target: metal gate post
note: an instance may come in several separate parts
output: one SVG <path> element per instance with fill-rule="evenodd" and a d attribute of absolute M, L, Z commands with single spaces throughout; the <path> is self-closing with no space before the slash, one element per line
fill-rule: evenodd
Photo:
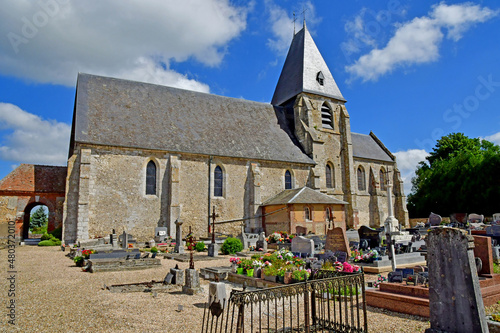
<path fill-rule="evenodd" d="M 309 293 L 307 283 L 307 279 L 304 283 L 304 305 L 305 325 L 305 332 L 308 333 L 310 332 L 310 327 L 309 308 Z"/>
<path fill-rule="evenodd" d="M 243 303 L 239 306 L 238 311 L 238 315 L 237 324 L 236 333 L 243 333 L 244 331 L 244 303 Z"/>

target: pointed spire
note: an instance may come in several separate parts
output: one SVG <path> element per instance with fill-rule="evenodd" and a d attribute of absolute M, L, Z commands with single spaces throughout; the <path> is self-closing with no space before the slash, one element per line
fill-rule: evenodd
<path fill-rule="evenodd" d="M 272 105 L 281 105 L 302 92 L 306 92 L 329 97 L 345 102 L 345 100 L 340 91 L 330 71 L 309 32 L 304 19 L 304 27 L 298 32 L 294 36 L 271 102 Z"/>

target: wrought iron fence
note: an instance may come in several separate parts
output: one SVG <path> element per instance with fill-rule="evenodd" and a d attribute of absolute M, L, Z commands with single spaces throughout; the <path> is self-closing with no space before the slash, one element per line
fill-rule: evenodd
<path fill-rule="evenodd" d="M 355 332 L 363 333 L 367 331 L 367 324 L 364 279 L 363 273 L 348 274 L 329 271 L 319 271 L 308 281 L 275 287 L 250 291 L 232 291 L 228 301 L 222 308 L 220 304 L 214 303 L 209 307 L 205 306 L 202 329 L 202 333 L 234 332 L 238 333 L 251 332 Z"/>

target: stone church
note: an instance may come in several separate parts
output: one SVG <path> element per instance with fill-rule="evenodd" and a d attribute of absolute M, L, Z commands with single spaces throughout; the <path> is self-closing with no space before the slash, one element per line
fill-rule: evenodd
<path fill-rule="evenodd" d="M 209 230 L 210 214 L 215 211 L 218 221 L 240 220 L 233 223 L 218 224 L 215 231 L 235 235 L 241 232 L 242 222 L 247 232 L 265 230 L 267 234 L 279 230 L 295 232 L 297 227 L 317 233 L 323 233 L 334 225 L 353 229 L 362 225 L 380 227 L 387 216 L 386 184 L 390 180 L 394 186 L 395 217 L 404 225 L 409 223 L 402 181 L 393 155 L 373 133 L 366 135 L 351 132 L 349 115 L 345 106 L 346 101 L 305 25 L 303 29 L 295 34 L 270 104 L 225 97 L 150 84 L 79 73 L 77 84 L 70 144 L 63 218 L 63 238 L 66 243 L 108 235 L 114 228 L 117 233 L 126 231 L 138 239 L 147 240 L 154 236 L 155 227 L 166 226 L 171 236 L 175 236 L 175 220 L 182 220 L 185 228 L 190 226 L 197 237 L 206 236 Z"/>

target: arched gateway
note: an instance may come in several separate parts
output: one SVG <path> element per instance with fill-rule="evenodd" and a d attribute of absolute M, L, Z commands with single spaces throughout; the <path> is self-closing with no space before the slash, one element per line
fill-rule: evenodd
<path fill-rule="evenodd" d="M 1 228 L 7 228 L 8 221 L 15 221 L 16 229 L 16 238 L 20 238 L 24 239 L 28 238 L 30 213 L 31 209 L 38 205 L 45 205 L 48 209 L 48 232 L 62 226 L 62 220 L 63 206 L 65 195 L 65 187 L 67 167 L 34 165 L 28 164 L 22 164 L 0 181 L 0 224 Z"/>

